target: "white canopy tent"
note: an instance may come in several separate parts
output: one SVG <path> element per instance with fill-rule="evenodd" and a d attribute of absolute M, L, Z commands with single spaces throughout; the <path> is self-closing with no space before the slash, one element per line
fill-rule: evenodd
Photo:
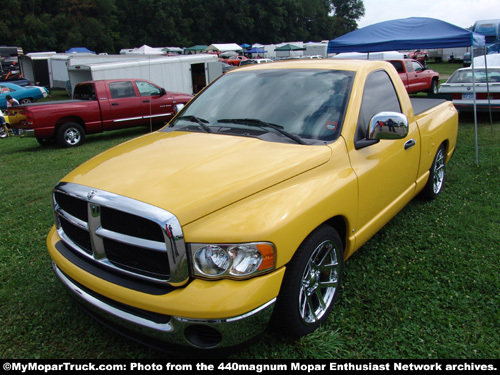
<path fill-rule="evenodd" d="M 221 53 L 230 51 L 239 52 L 243 51 L 242 47 L 235 43 L 227 43 L 225 44 L 212 44 L 206 48 L 207 53 L 208 52 L 217 52 Z"/>

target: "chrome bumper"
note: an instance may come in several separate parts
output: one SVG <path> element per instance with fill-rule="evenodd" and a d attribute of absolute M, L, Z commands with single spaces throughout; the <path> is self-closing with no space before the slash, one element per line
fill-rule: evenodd
<path fill-rule="evenodd" d="M 98 320 L 111 327 L 116 331 L 145 344 L 161 349 L 169 350 L 169 345 L 184 348 L 188 347 L 198 349 L 222 349 L 237 346 L 250 340 L 264 331 L 271 317 L 276 298 L 254 310 L 242 315 L 229 318 L 215 319 L 195 319 L 172 316 L 163 316 L 163 319 L 147 319 L 120 308 L 118 303 L 113 307 L 105 298 L 91 293 L 68 277 L 53 262 L 53 267 L 56 274 L 63 283 L 69 290 L 72 296 L 81 304 L 84 309 Z"/>

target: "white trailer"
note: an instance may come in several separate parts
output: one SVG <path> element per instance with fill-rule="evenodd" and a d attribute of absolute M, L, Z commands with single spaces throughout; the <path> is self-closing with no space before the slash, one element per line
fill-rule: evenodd
<path fill-rule="evenodd" d="M 327 50 L 328 44 L 326 43 L 315 43 L 311 42 L 309 43 L 305 43 L 304 46 L 306 49 L 304 53 L 305 56 L 311 56 L 318 55 L 323 57 L 326 58 L 328 54 L 327 55 Z"/>
<path fill-rule="evenodd" d="M 70 87 L 69 82 L 69 67 L 83 65 L 110 62 L 123 61 L 138 60 L 144 58 L 144 56 L 130 55 L 98 55 L 90 53 L 74 53 L 70 54 L 61 53 L 50 56 L 49 62 L 50 88 L 68 89 Z"/>
<path fill-rule="evenodd" d="M 56 54 L 55 50 L 48 52 L 43 52 L 29 53 L 18 57 L 18 61 L 22 75 L 31 82 L 36 85 L 44 86 L 49 87 L 50 83 L 48 62 L 52 56 Z"/>
<path fill-rule="evenodd" d="M 222 73 L 222 65 L 218 60 L 217 54 L 199 54 L 194 55 L 173 56 L 169 57 L 161 56 L 143 56 L 138 59 L 110 61 L 99 63 L 77 64 L 72 60 L 68 66 L 69 80 L 72 89 L 77 83 L 90 80 L 119 79 L 131 79 L 135 78 L 148 80 L 168 90 L 190 94 L 195 94 Z"/>

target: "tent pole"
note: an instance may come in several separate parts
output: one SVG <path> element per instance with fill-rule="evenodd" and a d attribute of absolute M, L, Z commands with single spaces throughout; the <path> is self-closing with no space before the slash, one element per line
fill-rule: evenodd
<path fill-rule="evenodd" d="M 488 67 L 487 66 L 487 54 L 486 56 L 487 50 L 485 45 L 484 48 L 484 56 L 485 66 L 486 82 L 487 92 L 488 104 L 490 120 L 491 130 L 493 130 L 493 126 L 492 128 L 493 123 L 492 118 L 491 101 L 489 87 Z"/>
<path fill-rule="evenodd" d="M 475 79 L 474 58 L 474 43 L 472 43 L 471 50 L 471 55 L 472 77 L 473 90 L 474 100 L 474 111 L 475 133 L 475 139 L 476 159 L 476 163 L 477 167 L 479 165 L 478 150 L 478 131 L 477 116 L 477 112 L 476 91 Z"/>

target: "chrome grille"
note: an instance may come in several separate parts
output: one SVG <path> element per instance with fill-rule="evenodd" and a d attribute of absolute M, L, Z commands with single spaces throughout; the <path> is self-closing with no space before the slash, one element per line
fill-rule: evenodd
<path fill-rule="evenodd" d="M 138 278 L 160 283 L 183 283 L 189 276 L 182 230 L 176 217 L 169 212 L 148 204 L 108 192 L 68 183 L 59 183 L 54 190 L 53 198 L 56 226 L 60 237 L 71 250 L 81 255 L 90 262 L 98 262 L 111 270 Z"/>

